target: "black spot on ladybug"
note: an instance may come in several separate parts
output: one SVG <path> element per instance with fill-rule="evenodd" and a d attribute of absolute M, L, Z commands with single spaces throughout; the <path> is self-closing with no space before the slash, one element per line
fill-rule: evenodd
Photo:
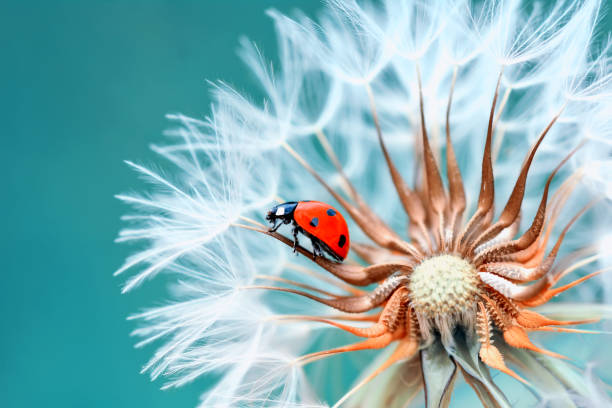
<path fill-rule="evenodd" d="M 312 219 L 311 218 L 310 224 L 311 226 L 316 227 L 317 227 L 319 221 L 317 217 L 316 217 Z"/>
<path fill-rule="evenodd" d="M 336 211 L 335 210 L 330 208 L 331 209 L 329 209 L 326 211 L 329 216 L 333 216 L 336 215 Z"/>
<path fill-rule="evenodd" d="M 346 236 L 343 234 L 341 234 L 338 242 L 338 246 L 341 248 L 345 245 L 346 241 Z"/>

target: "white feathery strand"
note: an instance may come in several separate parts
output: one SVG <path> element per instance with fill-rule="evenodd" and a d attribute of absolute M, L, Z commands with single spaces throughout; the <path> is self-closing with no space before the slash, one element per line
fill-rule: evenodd
<path fill-rule="evenodd" d="M 137 286 L 157 272 L 163 267 L 167 265 L 179 257 L 195 247 L 200 245 L 210 239 L 210 235 L 205 237 L 176 243 L 167 247 L 163 248 L 163 251 L 155 251 L 155 254 L 159 254 L 163 252 L 167 252 L 167 250 L 181 247 L 181 249 L 163 257 L 161 260 L 157 261 L 147 268 L 133 277 L 129 279 L 122 289 L 122 293 L 125 293 Z M 139 262 L 132 261 L 130 264 L 126 265 L 114 273 L 119 274 Z M 141 262 L 145 259 L 142 258 L 138 260 Z"/>
<path fill-rule="evenodd" d="M 349 304 L 377 294 L 372 286 L 356 288 L 324 270 L 351 271 L 370 264 L 405 261 L 409 253 L 418 252 L 412 270 L 387 277 L 382 296 L 415 282 L 418 265 L 461 248 L 429 244 L 427 239 L 458 240 L 442 221 L 451 215 L 447 203 L 418 227 L 424 234 L 407 235 L 401 207 L 375 133 L 384 128 L 384 141 L 405 180 L 420 180 L 424 170 L 411 159 L 422 147 L 421 123 L 426 123 L 435 159 L 445 147 L 441 137 L 448 126 L 466 194 L 465 218 L 475 211 L 483 168 L 472 159 L 482 156 L 484 134 L 490 119 L 494 133 L 492 156 L 495 167 L 495 192 L 502 197 L 512 190 L 518 165 L 534 140 L 562 104 L 565 110 L 542 144 L 531 168 L 520 212 L 530 222 L 540 202 L 543 181 L 578 140 L 589 140 L 554 180 L 541 231 L 531 246 L 512 254 L 505 253 L 466 276 L 510 299 L 524 300 L 576 270 L 583 277 L 597 264 L 610 265 L 608 227 L 612 219 L 608 204 L 575 222 L 553 265 L 545 249 L 557 241 L 563 209 L 572 210 L 594 195 L 612 196 L 612 126 L 609 119 L 612 108 L 612 40 L 598 41 L 600 0 L 561 0 L 552 3 L 521 0 L 362 1 L 358 0 L 329 0 L 317 21 L 297 12 L 292 18 L 269 10 L 279 43 L 273 65 L 249 39 L 241 40 L 240 56 L 254 77 L 262 98 L 251 98 L 224 82 L 211 83 L 213 102 L 207 117 L 196 119 L 178 113 L 167 115 L 172 124 L 163 141 L 151 145 L 162 168 L 125 162 L 149 183 L 149 192 L 120 194 L 115 197 L 131 208 L 115 241 L 140 244 L 114 274 L 130 273 L 122 287 L 124 293 L 163 272 L 169 284 L 166 300 L 152 299 L 157 306 L 131 316 L 138 347 L 151 346 L 157 349 L 143 368 L 152 378 L 167 378 L 163 388 L 178 387 L 198 378 L 214 379 L 201 397 L 200 406 L 323 407 L 322 401 L 344 402 L 317 378 L 308 378 L 296 360 L 326 342 L 337 343 L 336 329 L 297 319 L 288 324 L 277 324 L 294 316 L 323 316 L 350 321 L 357 327 L 369 327 L 383 312 L 376 308 L 355 315 L 332 315 L 326 306 L 301 297 L 280 297 L 272 291 L 248 290 L 264 279 L 333 297 Z M 348 221 L 352 251 L 338 264 L 319 263 L 321 270 L 301 255 L 293 262 L 290 248 L 261 233 L 270 230 L 265 217 L 273 206 L 288 201 L 329 199 L 329 187 L 341 201 L 350 198 L 362 207 L 352 208 Z M 459 312 L 430 319 L 422 312 L 414 313 L 415 347 L 429 347 L 436 341 L 452 344 L 457 324 L 473 331 L 479 309 L 471 303 Z M 468 263 L 479 257 L 516 238 L 521 226 L 519 218 L 465 256 Z M 578 300 L 600 295 L 609 300 L 612 280 L 603 275 L 568 293 Z M 320 360 L 321 372 L 328 376 L 347 363 L 347 353 Z M 398 379 L 382 375 L 376 379 L 380 394 L 397 394 Z M 500 66 L 503 71 L 497 108 L 490 118 L 491 90 L 498 81 Z M 488 218 L 469 230 L 465 240 L 481 235 Z M 368 242 L 368 235 L 378 239 L 362 246 L 365 263 L 357 259 L 356 242 Z M 365 387 L 348 401 L 367 406 L 360 394 L 370 393 Z M 413 313 L 420 304 L 411 297 L 403 299 Z M 430 192 L 418 185 L 414 191 L 425 201 Z M 309 249 L 309 236 L 298 229 L 300 241 Z M 393 343 L 406 340 L 401 331 L 393 333 Z M 366 345 L 387 345 L 387 336 Z M 436 196 L 449 188 L 436 182 Z M 427 111 L 420 115 L 420 100 L 427 101 Z M 357 225 L 372 227 L 367 236 Z M 452 90 L 452 113 L 450 109 L 449 86 Z M 541 277 L 533 284 L 519 283 Z M 465 219 L 455 227 L 463 231 Z M 521 399 L 517 405 L 534 405 Z M 444 175 L 444 163 L 437 168 Z"/>
<path fill-rule="evenodd" d="M 118 199 L 128 203 L 137 204 L 142 206 L 155 208 L 166 211 L 184 215 L 190 217 L 194 219 L 206 219 L 203 215 L 198 213 L 185 211 L 184 209 L 169 205 L 160 201 L 161 202 L 157 202 L 144 198 L 121 194 L 114 196 Z"/>
<path fill-rule="evenodd" d="M 140 172 L 150 177 L 161 184 L 166 186 L 197 206 L 200 206 L 200 203 L 197 202 L 191 197 L 180 189 L 160 176 L 148 169 L 147 169 L 128 160 L 126 160 L 125 163 L 134 168 Z"/>

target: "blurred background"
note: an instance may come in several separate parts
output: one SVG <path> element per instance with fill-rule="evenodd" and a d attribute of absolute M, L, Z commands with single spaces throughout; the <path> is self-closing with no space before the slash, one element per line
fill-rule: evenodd
<path fill-rule="evenodd" d="M 145 306 L 153 306 L 164 301 L 163 283 L 151 282 L 142 289 L 122 296 L 119 291 L 125 277 L 112 277 L 112 273 L 135 248 L 112 243 L 121 226 L 120 217 L 127 210 L 113 195 L 142 187 L 136 175 L 121 160 L 129 159 L 150 164 L 155 159 L 147 145 L 161 141 L 167 113 L 179 112 L 200 118 L 206 115 L 210 101 L 208 80 L 221 79 L 258 98 L 254 81 L 235 54 L 240 36 L 246 35 L 257 43 L 268 58 L 274 60 L 276 44 L 272 25 L 264 10 L 273 7 L 287 13 L 296 8 L 315 15 L 322 2 L 313 0 L 240 0 L 224 1 L 102 0 L 2 2 L 0 14 L 1 55 L 0 74 L 2 141 L 0 151 L 3 185 L 0 191 L 0 204 L 3 218 L 0 245 L 3 261 L 0 306 L 2 329 L 0 340 L 0 404 L 4 407 L 58 406 L 65 407 L 195 407 L 204 384 L 196 382 L 179 390 L 159 391 L 164 380 L 153 383 L 138 371 L 152 354 L 155 347 L 135 350 L 129 334 L 136 326 L 125 318 Z"/>

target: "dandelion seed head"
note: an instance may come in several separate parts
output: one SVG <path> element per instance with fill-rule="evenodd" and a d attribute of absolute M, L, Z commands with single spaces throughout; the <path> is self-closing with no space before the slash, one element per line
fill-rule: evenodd
<path fill-rule="evenodd" d="M 242 38 L 239 54 L 266 97 L 258 102 L 222 82 L 212 84 L 214 100 L 208 118 L 196 119 L 173 113 L 166 141 L 151 147 L 170 168 L 128 161 L 128 165 L 153 186 L 149 193 L 124 193 L 117 197 L 134 208 L 116 241 L 143 242 L 143 249 L 128 258 L 116 273 L 129 275 L 123 292 L 135 289 L 163 272 L 171 281 L 166 303 L 133 315 L 139 347 L 159 345 L 143 369 L 154 379 L 166 377 L 165 387 L 179 387 L 204 375 L 217 379 L 202 395 L 201 407 L 250 406 L 316 407 L 325 406 L 404 406 L 423 397 L 448 402 L 459 373 L 486 406 L 532 403 L 574 406 L 608 400 L 599 381 L 562 362 L 562 356 L 541 347 L 537 331 L 553 332 L 556 339 L 582 335 L 583 329 L 566 325 L 612 315 L 608 306 L 594 300 L 610 297 L 609 261 L 610 183 L 612 80 L 609 41 L 598 36 L 598 22 L 603 14 L 599 0 L 562 1 L 549 4 L 517 1 L 383 1 L 377 3 L 331 0 L 317 21 L 298 12 L 290 16 L 268 10 L 278 36 L 278 65 L 272 66 L 254 43 Z M 350 232 L 350 253 L 343 264 L 316 254 L 316 240 L 299 232 L 296 244 L 288 224 L 273 232 L 264 217 L 270 208 L 284 201 L 322 200 L 345 214 Z M 488 374 L 498 369 L 518 384 L 528 381 L 533 400 L 518 392 L 508 399 Z M 357 357 L 362 349 L 381 350 L 371 364 Z M 353 377 L 354 388 L 338 376 L 341 371 Z M 322 375 L 308 375 L 315 365 Z"/>

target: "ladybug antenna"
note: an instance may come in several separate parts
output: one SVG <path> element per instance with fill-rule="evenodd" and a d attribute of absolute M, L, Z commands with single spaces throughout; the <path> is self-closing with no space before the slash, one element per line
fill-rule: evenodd
<path fill-rule="evenodd" d="M 274 212 L 271 210 L 267 212 L 266 216 L 266 220 L 272 222 L 274 221 L 276 217 L 274 216 Z"/>

